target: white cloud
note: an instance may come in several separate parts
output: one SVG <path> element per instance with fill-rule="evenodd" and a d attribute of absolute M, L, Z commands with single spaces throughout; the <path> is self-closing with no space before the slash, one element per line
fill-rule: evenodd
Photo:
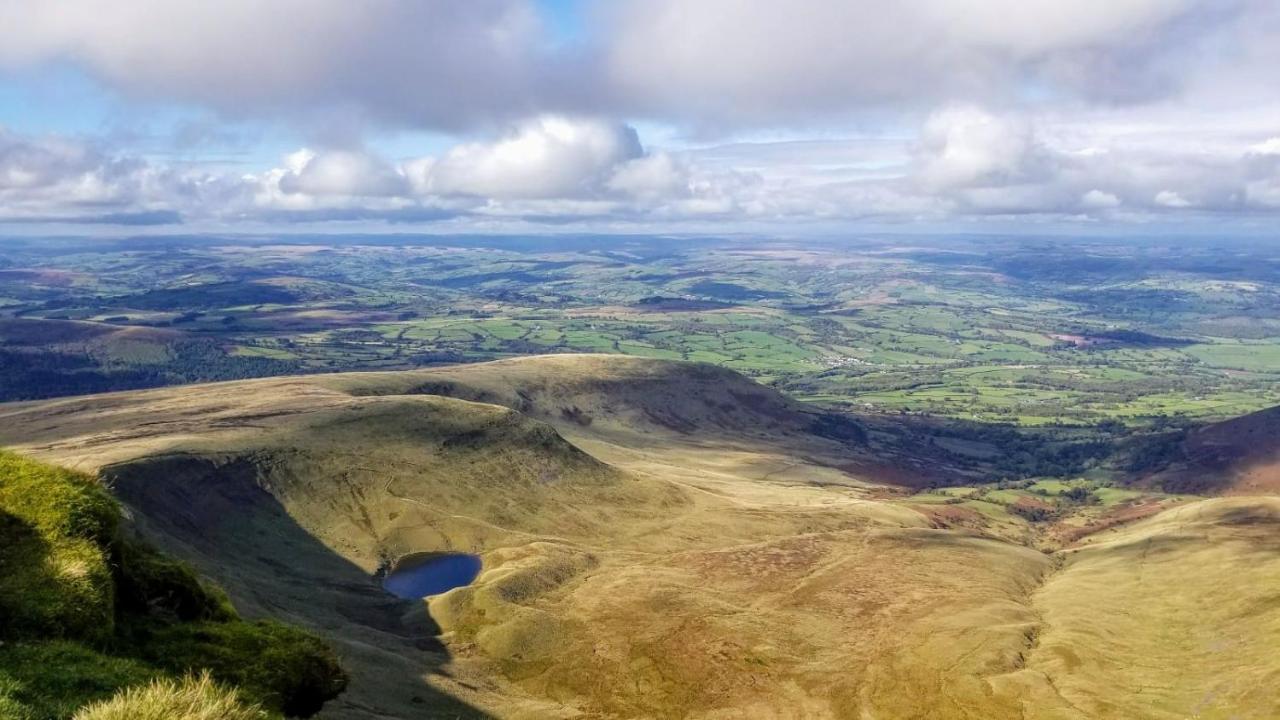
<path fill-rule="evenodd" d="M 1040 146 L 1028 121 L 1017 117 L 999 117 L 972 106 L 948 109 L 932 115 L 925 124 L 921 137 L 919 177 L 926 185 L 937 189 L 1004 186 L 1037 179 L 1049 171 L 1052 159 Z"/>
<path fill-rule="evenodd" d="M 1245 195 L 1250 205 L 1269 209 L 1280 209 L 1280 176 L 1272 178 L 1254 181 L 1247 184 L 1245 190 Z"/>
<path fill-rule="evenodd" d="M 545 116 L 524 123 L 497 141 L 462 144 L 450 150 L 437 160 L 413 163 L 409 168 L 417 191 L 422 194 L 471 195 L 498 198 L 551 198 L 580 197 L 595 192 L 619 164 L 642 157 L 643 151 L 633 128 L 620 124 L 591 120 L 576 120 L 558 116 Z"/>
<path fill-rule="evenodd" d="M 622 124 L 595 119 L 543 116 L 523 122 L 497 138 L 460 144 L 436 156 L 413 157 L 394 165 L 368 152 L 299 150 L 284 157 L 280 167 L 244 177 L 257 212 L 295 213 L 304 218 L 326 210 L 385 212 L 390 216 L 403 216 L 408 208 L 428 208 L 485 217 L 524 217 L 556 222 L 608 217 L 630 222 L 640 218 L 727 217 L 773 212 L 759 194 L 763 179 L 753 172 L 700 168 L 686 158 L 667 152 L 646 153 L 634 129 Z"/>
<path fill-rule="evenodd" d="M 178 208 L 194 201 L 216 204 L 221 203 L 228 186 L 221 179 L 196 172 L 187 172 L 152 164 L 137 158 L 112 156 L 83 140 L 52 135 L 35 137 L 19 135 L 0 127 L 0 222 L 61 220 L 95 222 L 114 218 L 122 222 L 141 222 L 144 214 L 173 220 Z"/>
<path fill-rule="evenodd" d="M 1169 190 L 1160 190 L 1154 197 L 1153 201 L 1157 205 L 1168 208 L 1178 209 L 1190 207 L 1192 203 L 1177 192 Z"/>
<path fill-rule="evenodd" d="M 1082 208 L 1089 210 L 1105 210 L 1118 207 L 1122 204 L 1120 199 L 1114 194 L 1095 189 L 1092 189 L 1082 195 L 1080 199 L 1080 204 Z"/>
<path fill-rule="evenodd" d="M 634 158 L 617 166 L 612 175 L 605 184 L 608 189 L 637 199 L 650 201 L 690 195 L 689 170 L 668 153 L 662 152 L 643 157 Z"/>
<path fill-rule="evenodd" d="M 1272 0 L 794 0 L 636 0 L 583 4 L 583 42 L 557 42 L 537 0 L 274 0 L 61 0 L 53 2 L 0 1 L 0 72 L 19 75 L 36 66 L 74 66 L 144 115 L 153 102 L 212 109 L 206 116 L 270 135 L 284 129 L 312 148 L 247 172 L 196 156 L 174 160 L 105 141 L 0 133 L 0 218 L 69 218 L 164 212 L 231 222 L 267 217 L 402 220 L 535 218 L 544 222 L 679 223 L 689 219 L 733 223 L 984 220 L 1012 215 L 1138 221 L 1166 215 L 1274 215 L 1280 207 L 1280 42 L 1280 4 Z M 447 147 L 415 152 L 386 130 L 443 131 Z M 655 147 L 643 148 L 634 127 L 657 129 Z"/>
<path fill-rule="evenodd" d="M 823 124 L 923 111 L 958 102 L 1013 106 L 1042 102 L 1135 102 L 1193 92 L 1246 98 L 1277 90 L 1275 33 L 1280 30 L 1280 5 L 1270 0 L 902 0 L 888 4 L 879 0 L 633 0 L 583 5 L 584 43 L 557 43 L 549 11 L 535 0 L 378 0 L 372 3 L 343 0 L 61 0 L 53 2 L 0 1 L 0 69 L 17 71 L 44 64 L 73 65 L 129 97 L 197 104 L 239 117 L 284 116 L 314 132 L 348 133 L 369 121 L 466 133 L 531 116 L 557 113 L 647 118 L 704 129 Z"/>
<path fill-rule="evenodd" d="M 1253 153 L 1260 155 L 1275 155 L 1280 156 L 1280 137 L 1272 137 L 1265 141 L 1252 146 L 1250 149 Z"/>
<path fill-rule="evenodd" d="M 282 192 L 323 196 L 370 197 L 402 195 L 409 189 L 405 177 L 391 165 L 367 153 L 346 150 L 317 153 L 304 149 L 287 157 L 284 170 L 277 181 Z"/>
<path fill-rule="evenodd" d="M 1031 216 L 1075 222 L 1084 216 L 1114 222 L 1145 221 L 1167 215 L 1274 216 L 1280 208 L 1280 155 L 1267 153 L 1270 133 L 1247 123 L 1230 132 L 1187 132 L 1179 119 L 1150 114 L 1092 115 L 1001 113 L 967 104 L 941 109 L 922 122 L 919 131 L 807 142 L 761 140 L 720 146 L 646 149 L 628 125 L 597 118 L 536 116 L 488 139 L 476 139 L 427 155 L 394 161 L 367 149 L 303 149 L 285 156 L 276 168 L 245 174 L 173 167 L 134 157 L 106 154 L 85 140 L 0 134 L 0 219 L 51 219 L 166 212 L 194 221 L 329 220 L 432 222 L 447 219 L 483 228 L 502 221 L 547 222 L 562 227 L 589 222 L 633 227 L 717 221 L 727 230 L 745 224 L 787 226 L 817 222 L 942 222 Z"/>

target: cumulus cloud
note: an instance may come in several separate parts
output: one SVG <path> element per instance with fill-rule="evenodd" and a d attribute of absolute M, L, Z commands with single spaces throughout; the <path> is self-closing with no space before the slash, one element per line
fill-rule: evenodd
<path fill-rule="evenodd" d="M 929 118 L 921 133 L 919 178 L 932 188 L 1003 187 L 1038 179 L 1052 171 L 1053 155 L 1039 145 L 1028 120 L 1018 117 L 998 117 L 971 105 L 942 110 Z"/>
<path fill-rule="evenodd" d="M 408 218 L 412 209 L 426 209 L 449 217 L 520 218 L 552 223 L 569 223 L 591 218 L 633 222 L 645 220 L 721 217 L 731 219 L 745 215 L 787 215 L 791 210 L 762 194 L 765 179 L 758 173 L 698 165 L 687 152 L 645 151 L 635 130 L 624 124 L 591 118 L 576 118 L 556 115 L 532 118 L 491 139 L 462 143 L 438 155 L 415 157 L 392 163 L 367 151 L 316 152 L 304 149 L 284 157 L 279 167 L 242 178 L 253 201 L 248 212 L 283 217 L 315 218 L 320 213 L 340 210 L 348 216 L 358 209 L 393 220 Z"/>
<path fill-rule="evenodd" d="M 0 126 L 0 221 L 62 221 L 129 224 L 178 220 L 177 208 L 194 202 L 220 204 L 228 187 L 220 178 L 154 165 L 138 158 L 110 154 L 83 140 L 52 135 L 35 137 L 16 134 Z"/>
<path fill-rule="evenodd" d="M 308 149 L 303 149 L 286 157 L 284 166 L 275 179 L 281 191 L 287 193 L 320 196 L 369 197 L 384 197 L 404 194 L 408 187 L 404 176 L 388 163 L 368 153 L 346 150 L 316 153 Z"/>
<path fill-rule="evenodd" d="M 1155 204 L 1162 207 L 1178 209 L 1190 207 L 1192 203 L 1183 197 L 1177 192 L 1170 190 L 1161 190 L 1155 194 L 1154 199 Z"/>
<path fill-rule="evenodd" d="M 1271 209 L 1280 209 L 1280 177 L 1250 181 L 1245 188 L 1246 197 L 1250 205 Z"/>
<path fill-rule="evenodd" d="M 1280 156 L 1280 137 L 1274 137 L 1250 147 L 1250 151 L 1255 154 L 1263 156 Z"/>
<path fill-rule="evenodd" d="M 689 169 L 670 154 L 664 152 L 642 157 L 634 158 L 616 167 L 606 183 L 608 189 L 640 200 L 651 201 L 690 196 L 690 184 L 691 178 Z"/>
<path fill-rule="evenodd" d="M 274 165 L 232 170 L 185 147 L 184 162 L 103 140 L 0 132 L 0 219 L 96 219 L 109 222 L 330 220 L 416 222 L 469 219 L 479 227 L 511 217 L 541 222 L 676 223 L 694 219 L 724 223 L 765 223 L 948 220 L 1022 216 L 1120 221 L 1199 214 L 1274 215 L 1280 206 L 1280 4 L 1272 0 L 799 0 L 622 0 L 582 5 L 582 38 L 562 43 L 539 0 L 274 0 L 62 0 L 46 3 L 0 0 L 0 72 L 18 74 L 49 65 L 76 68 L 129 107 L 192 110 L 209 122 L 295 137 L 305 146 Z M 428 154 L 386 141 L 388 129 L 436 132 L 451 145 Z M 634 127 L 661 129 L 646 148 Z"/>
<path fill-rule="evenodd" d="M 496 141 L 463 144 L 452 149 L 438 159 L 416 163 L 411 167 L 417 192 L 426 194 L 486 196 L 499 199 L 580 197 L 594 193 L 620 163 L 642 157 L 643 151 L 635 130 L 623 124 L 549 116 L 523 123 Z"/>
<path fill-rule="evenodd" d="M 1088 191 L 1081 196 L 1080 201 L 1081 207 L 1086 210 L 1105 210 L 1118 207 L 1122 204 L 1121 201 L 1115 194 L 1095 189 Z"/>
<path fill-rule="evenodd" d="M 389 217 L 403 217 L 407 208 L 422 208 L 481 216 L 535 216 L 548 220 L 628 212 L 627 198 L 642 195 L 649 199 L 667 189 L 637 170 L 662 156 L 647 156 L 634 129 L 624 124 L 596 119 L 541 115 L 519 123 L 496 137 L 459 144 L 438 155 L 414 157 L 395 163 L 366 150 L 315 151 L 304 149 L 286 156 L 279 167 L 244 178 L 253 188 L 253 204 L 256 210 L 313 216 L 322 209 L 386 211 Z"/>
<path fill-rule="evenodd" d="M 605 223 L 614 228 L 718 221 L 727 229 L 746 224 L 874 221 L 879 222 L 953 221 L 1028 216 L 1072 220 L 1142 221 L 1167 214 L 1274 215 L 1280 208 L 1280 153 L 1273 152 L 1274 130 L 1252 125 L 1227 134 L 1187 133 L 1180 122 L 1146 115 L 1101 122 L 1094 118 L 1003 112 L 966 104 L 940 109 L 912 133 L 806 142 L 764 140 L 702 147 L 645 148 L 634 128 L 615 121 L 558 115 L 533 117 L 487 138 L 474 139 L 433 154 L 394 160 L 367 148 L 302 149 L 284 156 L 276 167 L 249 173 L 175 166 L 103 151 L 94 142 L 55 136 L 33 137 L 0 132 L 0 220 L 49 220 L 115 222 L 361 221 L 426 223 L 448 221 L 489 228 L 509 220 L 564 225 Z"/>

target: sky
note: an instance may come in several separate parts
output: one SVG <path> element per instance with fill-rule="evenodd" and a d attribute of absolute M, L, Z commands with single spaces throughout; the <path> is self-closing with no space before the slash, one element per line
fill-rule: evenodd
<path fill-rule="evenodd" d="M 835 234 L 874 229 L 1034 232 L 1272 234 L 1280 215 L 1280 3 L 1273 0 L 506 0 L 0 0 L 0 234 L 231 232 L 613 232 Z"/>

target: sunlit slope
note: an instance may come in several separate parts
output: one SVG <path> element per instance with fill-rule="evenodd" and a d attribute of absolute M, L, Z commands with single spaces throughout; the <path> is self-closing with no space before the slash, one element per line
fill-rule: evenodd
<path fill-rule="evenodd" d="M 711 365 L 609 355 L 562 354 L 521 358 L 400 373 L 339 374 L 325 378 L 332 386 L 354 394 L 427 393 L 502 405 L 555 425 L 563 435 L 600 458 L 642 473 L 658 470 L 668 480 L 694 474 L 703 488 L 719 474 L 736 487 L 713 490 L 741 493 L 749 490 L 736 482 L 747 476 L 790 484 L 794 489 L 830 485 L 858 485 L 860 480 L 920 486 L 933 481 L 951 483 L 968 472 L 923 446 L 908 456 L 884 445 L 846 415 L 821 412 L 732 371 Z"/>
<path fill-rule="evenodd" d="M 992 698 L 982 675 L 1012 669 L 1035 621 L 1027 600 L 1051 562 L 1039 553 L 998 542 L 921 529 L 866 527 L 839 532 L 818 532 L 722 548 L 695 548 L 667 555 L 601 557 L 601 565 L 550 589 L 529 589 L 526 579 L 502 566 L 483 574 L 480 584 L 433 598 L 431 608 L 452 641 L 532 695 L 557 698 L 589 717 L 808 718 L 1017 717 L 1017 699 Z"/>
<path fill-rule="evenodd" d="M 1280 656 L 1275 649 L 1280 646 L 1280 498 L 1233 498 L 1207 500 L 1179 507 L 1129 527 L 1103 533 L 1084 546 L 1067 552 L 1064 567 L 1035 594 L 1033 606 L 1042 620 L 1035 649 L 1028 653 L 1025 671 L 999 680 L 995 685 L 1025 698 L 1032 718 L 1146 718 L 1168 720 L 1187 718 L 1280 718 Z"/>

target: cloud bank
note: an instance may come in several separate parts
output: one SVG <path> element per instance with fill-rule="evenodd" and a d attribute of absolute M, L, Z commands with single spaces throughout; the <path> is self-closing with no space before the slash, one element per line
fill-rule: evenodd
<path fill-rule="evenodd" d="M 1006 101 L 1037 94 L 1106 102 L 1135 102 L 1173 95 L 1223 73 L 1242 86 L 1277 88 L 1274 67 L 1280 10 L 1269 0 L 934 0 L 799 0 L 782 4 L 771 0 L 623 0 L 586 8 L 591 31 L 585 42 L 568 46 L 554 43 L 545 10 L 530 0 L 371 0 L 365 3 L 342 0 L 221 0 L 64 0 L 51 4 L 10 0 L 0 3 L 0 67 L 17 68 L 53 61 L 77 64 L 113 87 L 137 97 L 190 101 L 233 114 L 351 112 L 388 122 L 455 130 L 547 113 L 629 114 L 734 126 L 827 121 L 879 105 L 891 109 L 961 101 Z"/>
<path fill-rule="evenodd" d="M 366 149 L 298 150 L 263 172 L 235 174 L 165 167 L 140 158 L 114 155 L 73 139 L 0 134 L 0 219 L 8 221 L 77 221 L 161 212 L 195 221 L 356 219 L 419 222 L 466 217 L 552 223 L 607 219 L 628 222 L 714 220 L 795 223 L 817 220 L 904 222 L 1023 216 L 1090 221 L 1143 221 L 1178 213 L 1268 216 L 1280 210 L 1280 135 L 1252 142 L 1184 143 L 1177 129 L 1146 130 L 1142 145 L 1093 127 L 1039 126 L 1028 117 L 995 115 L 974 105 L 949 107 L 928 116 L 913 139 L 882 141 L 874 153 L 885 160 L 868 166 L 860 162 L 868 153 L 864 141 L 824 141 L 807 150 L 789 142 L 743 143 L 677 151 L 645 150 L 634 128 L 603 120 L 548 116 L 525 122 L 490 140 L 462 143 L 438 155 L 392 160 Z M 778 152 L 788 159 L 776 172 Z"/>
<path fill-rule="evenodd" d="M 549 6 L 530 0 L 277 0 L 273 2 L 173 0 L 27 2 L 0 0 L 0 73 L 19 75 L 50 66 L 72 66 L 137 107 L 177 103 L 223 120 L 281 128 L 297 137 L 296 149 L 273 165 L 231 170 L 217 163 L 177 162 L 102 138 L 0 132 L 0 221 L 183 221 L 217 223 L 319 220 L 650 224 L 699 221 L 730 223 L 904 222 L 1015 218 L 1118 224 L 1188 216 L 1268 219 L 1280 211 L 1280 6 L 1270 0 L 906 0 L 890 4 L 868 0 L 700 0 L 624 0 L 581 7 L 581 37 L 560 38 Z M 399 131 L 443 133 L 449 140 L 430 152 L 388 151 L 382 138 Z"/>

